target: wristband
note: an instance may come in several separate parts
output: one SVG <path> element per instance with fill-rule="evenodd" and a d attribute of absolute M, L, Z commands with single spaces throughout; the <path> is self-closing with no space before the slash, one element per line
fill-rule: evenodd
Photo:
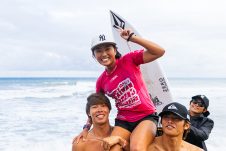
<path fill-rule="evenodd" d="M 84 130 L 85 128 L 89 130 L 90 130 L 91 126 L 91 124 L 85 124 L 83 127 Z"/>
<path fill-rule="evenodd" d="M 130 35 L 128 37 L 127 41 L 130 41 L 131 38 L 134 34 L 134 32 L 130 33 Z"/>

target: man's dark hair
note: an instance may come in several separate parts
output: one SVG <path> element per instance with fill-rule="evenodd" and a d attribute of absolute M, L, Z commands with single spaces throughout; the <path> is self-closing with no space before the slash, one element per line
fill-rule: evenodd
<path fill-rule="evenodd" d="M 86 112 L 87 116 L 88 114 L 89 116 L 90 108 L 92 105 L 105 104 L 109 109 L 110 111 L 111 109 L 111 104 L 109 98 L 102 93 L 93 93 L 87 97 Z"/>

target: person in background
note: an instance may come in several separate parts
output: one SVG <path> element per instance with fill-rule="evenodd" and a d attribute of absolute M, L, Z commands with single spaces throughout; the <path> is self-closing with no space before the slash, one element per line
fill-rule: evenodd
<path fill-rule="evenodd" d="M 73 143 L 72 150 L 73 151 L 90 151 L 95 150 L 100 151 L 109 150 L 112 145 L 118 144 L 121 146 L 122 150 L 125 149 L 127 144 L 125 140 L 118 136 L 113 136 L 109 137 L 113 129 L 109 122 L 109 115 L 111 108 L 111 104 L 108 98 L 104 95 L 100 93 L 93 93 L 87 98 L 86 111 L 87 115 L 93 123 L 93 127 L 88 133 L 86 141 L 81 141 L 77 143 Z"/>
<path fill-rule="evenodd" d="M 157 59 L 162 56 L 166 52 L 163 48 L 156 44 L 139 36 L 136 36 L 131 30 L 127 29 L 121 29 L 120 27 L 119 31 L 122 39 L 126 41 L 135 43 L 142 46 L 145 49 L 137 50 L 132 50 L 128 53 L 123 56 L 120 56 L 116 44 L 111 36 L 105 34 L 101 34 L 95 37 L 92 42 L 91 47 L 92 54 L 98 62 L 101 65 L 106 68 L 103 72 L 99 77 L 96 83 L 96 92 L 102 92 L 107 95 L 111 97 L 115 100 L 116 107 L 118 111 L 117 116 L 115 120 L 115 126 L 112 133 L 112 136 L 119 136 L 130 142 L 130 151 L 146 151 L 148 146 L 155 138 L 158 120 L 158 116 L 156 116 L 156 109 L 149 95 L 147 88 L 143 79 L 142 74 L 140 69 L 140 65 L 151 62 Z M 116 151 L 122 148 L 118 145 L 111 147 L 111 151 Z M 88 120 L 83 132 L 87 131 L 91 124 Z M 84 134 L 82 138 L 86 137 Z"/>
<path fill-rule="evenodd" d="M 188 135 L 186 139 L 186 141 L 199 147 L 207 151 L 207 148 L 204 141 L 208 139 L 211 132 L 214 126 L 214 122 L 212 119 L 208 118 L 209 114 L 210 114 L 208 110 L 209 103 L 209 99 L 204 95 L 195 95 L 197 96 L 193 96 L 190 102 L 189 112 L 191 124 L 190 133 L 188 133 Z"/>
<path fill-rule="evenodd" d="M 148 146 L 148 151 L 203 151 L 202 149 L 183 140 L 188 132 L 190 127 L 189 116 L 186 107 L 179 103 L 175 102 L 174 102 L 165 106 L 162 111 L 159 115 L 161 118 L 162 131 L 162 135 L 155 138 L 153 143 Z"/>

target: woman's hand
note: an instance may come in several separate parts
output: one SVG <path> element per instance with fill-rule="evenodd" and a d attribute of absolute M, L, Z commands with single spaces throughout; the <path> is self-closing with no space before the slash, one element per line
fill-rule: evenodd
<path fill-rule="evenodd" d="M 116 30 L 120 33 L 120 36 L 124 39 L 128 41 L 130 41 L 131 37 L 135 34 L 129 29 L 123 29 L 119 26 L 117 26 L 115 25 Z"/>
<path fill-rule="evenodd" d="M 130 40 L 134 33 L 129 29 L 121 29 L 120 34 L 120 36 L 124 39 L 128 41 L 130 41 Z"/>

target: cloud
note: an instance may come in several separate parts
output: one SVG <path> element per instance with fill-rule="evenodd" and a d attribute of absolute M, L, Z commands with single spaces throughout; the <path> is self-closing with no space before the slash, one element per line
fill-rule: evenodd
<path fill-rule="evenodd" d="M 112 1 L 92 1 L 68 0 L 64 1 L 60 0 L 46 0 L 36 1 L 32 0 L 28 1 L 20 0 L 9 0 L 2 2 L 0 9 L 0 54 L 0 71 L 53 71 L 57 70 L 62 71 L 79 71 L 83 70 L 92 71 L 96 70 L 98 71 L 103 69 L 92 57 L 90 50 L 90 44 L 92 36 L 100 32 L 110 32 L 110 27 L 109 10 L 112 10 L 124 17 L 140 32 L 143 37 L 150 39 L 164 47 L 167 51 L 164 57 L 159 60 L 166 72 L 170 76 L 185 76 L 189 75 L 202 76 L 218 76 L 225 77 L 226 73 L 225 69 L 226 65 L 225 61 L 226 51 L 225 41 L 226 35 L 226 12 L 224 7 L 226 2 L 222 0 L 215 1 L 211 0 L 201 0 L 197 1 L 193 0 L 188 1 L 182 0 L 178 0 L 166 1 L 162 0 L 156 1 L 150 1 L 142 0 L 133 2 L 128 0 L 122 1 L 118 0 Z"/>

